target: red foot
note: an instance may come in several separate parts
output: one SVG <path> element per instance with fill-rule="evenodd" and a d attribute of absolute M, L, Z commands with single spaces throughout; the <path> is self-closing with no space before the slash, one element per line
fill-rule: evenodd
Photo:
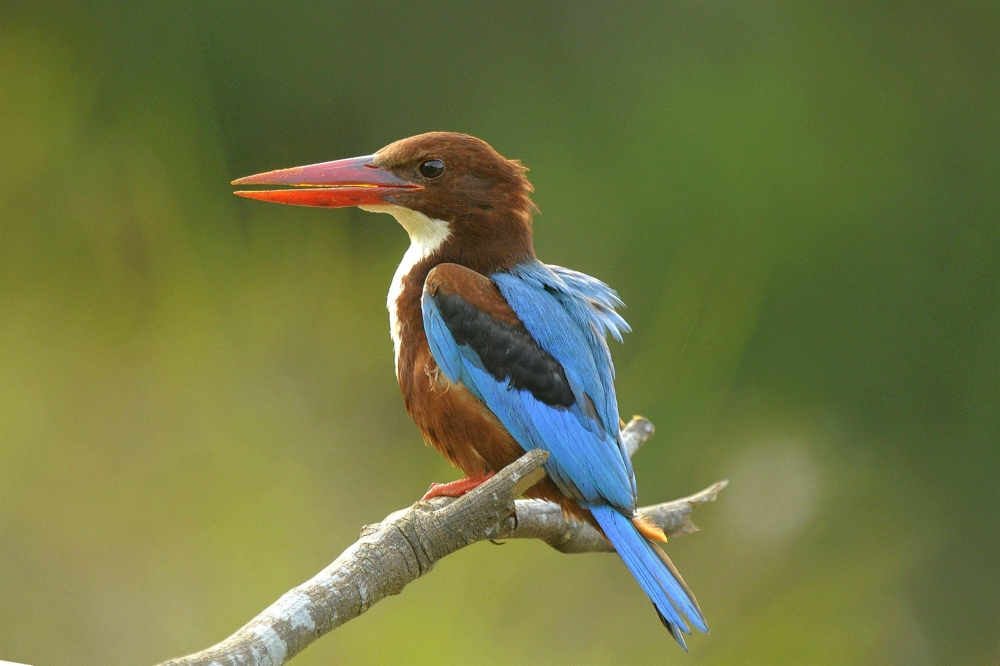
<path fill-rule="evenodd" d="M 433 483 L 420 501 L 425 501 L 435 497 L 451 497 L 455 498 L 460 497 L 479 486 L 494 475 L 493 472 L 488 474 L 482 474 L 443 484 Z"/>

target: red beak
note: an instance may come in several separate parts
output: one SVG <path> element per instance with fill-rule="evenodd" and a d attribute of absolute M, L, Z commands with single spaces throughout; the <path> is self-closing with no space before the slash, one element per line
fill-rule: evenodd
<path fill-rule="evenodd" d="M 265 201 L 297 205 L 336 208 L 363 205 L 394 204 L 394 195 L 423 188 L 373 164 L 376 155 L 365 156 L 273 171 L 246 177 L 233 181 L 231 185 L 289 185 L 302 189 L 291 189 L 240 191 L 233 192 L 238 196 Z"/>

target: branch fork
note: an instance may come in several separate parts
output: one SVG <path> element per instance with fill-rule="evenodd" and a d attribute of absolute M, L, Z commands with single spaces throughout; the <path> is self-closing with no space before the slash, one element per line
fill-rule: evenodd
<path fill-rule="evenodd" d="M 407 584 L 430 571 L 438 560 L 462 548 L 484 540 L 511 539 L 540 539 L 562 553 L 614 552 L 607 539 L 588 524 L 565 518 L 560 507 L 549 501 L 516 499 L 545 476 L 543 465 L 549 454 L 533 449 L 475 489 L 459 498 L 439 497 L 393 513 L 377 524 L 364 527 L 358 540 L 316 576 L 281 596 L 277 601 L 227 639 L 201 652 L 165 662 L 159 666 L 281 666 L 323 635 L 357 617 L 387 596 L 399 594 Z M 714 500 L 727 483 L 724 479 L 693 495 L 670 502 L 640 508 L 670 537 L 699 531 L 690 518 L 693 508 Z M 630 457 L 653 435 L 653 424 L 636 416 L 621 432 Z"/>

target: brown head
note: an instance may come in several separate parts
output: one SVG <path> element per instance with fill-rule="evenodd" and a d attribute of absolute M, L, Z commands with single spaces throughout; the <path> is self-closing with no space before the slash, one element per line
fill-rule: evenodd
<path fill-rule="evenodd" d="M 334 208 L 356 206 L 368 211 L 391 213 L 407 230 L 413 243 L 425 257 L 434 254 L 439 260 L 462 264 L 485 274 L 534 258 L 530 223 L 535 208 L 529 197 L 533 188 L 523 173 L 527 170 L 517 161 L 505 159 L 484 141 L 461 133 L 433 132 L 394 142 L 372 155 L 264 173 L 233 181 L 234 185 L 295 185 L 294 190 L 237 191 L 239 196 L 273 202 Z"/>

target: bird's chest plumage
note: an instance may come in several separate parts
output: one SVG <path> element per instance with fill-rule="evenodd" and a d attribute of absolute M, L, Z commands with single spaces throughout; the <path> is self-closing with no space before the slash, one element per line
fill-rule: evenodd
<path fill-rule="evenodd" d="M 525 452 L 487 407 L 462 384 L 451 382 L 434 360 L 424 332 L 420 297 L 426 276 L 435 263 L 431 258 L 417 254 L 417 259 L 404 257 L 393 283 L 387 302 L 396 359 L 396 372 L 407 411 L 420 430 L 426 442 L 432 445 L 454 465 L 470 476 L 498 471 Z"/>

